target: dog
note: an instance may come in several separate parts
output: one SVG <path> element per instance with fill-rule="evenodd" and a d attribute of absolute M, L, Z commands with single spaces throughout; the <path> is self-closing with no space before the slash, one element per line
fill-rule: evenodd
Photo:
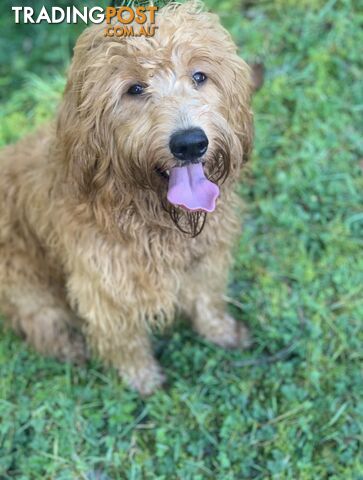
<path fill-rule="evenodd" d="M 65 90 L 56 120 L 1 152 L 0 201 L 0 310 L 15 331 L 21 335 L 40 353 L 67 361 L 82 362 L 91 354 L 98 356 L 106 365 L 114 367 L 129 386 L 144 395 L 150 394 L 163 384 L 166 376 L 153 356 L 149 336 L 151 329 L 169 324 L 179 311 L 189 319 L 194 329 L 207 340 L 225 348 L 243 347 L 247 339 L 247 329 L 227 312 L 223 294 L 226 287 L 233 243 L 240 230 L 236 188 L 243 166 L 250 156 L 252 143 L 251 82 L 249 66 L 236 54 L 236 46 L 215 15 L 206 11 L 199 2 L 165 6 L 156 15 L 156 31 L 153 37 L 110 37 L 103 34 L 105 25 L 94 25 L 86 29 L 77 40 Z"/>

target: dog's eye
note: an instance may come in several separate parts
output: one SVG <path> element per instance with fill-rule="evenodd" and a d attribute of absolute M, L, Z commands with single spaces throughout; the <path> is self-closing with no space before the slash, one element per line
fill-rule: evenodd
<path fill-rule="evenodd" d="M 145 88 L 143 85 L 139 84 L 134 84 L 128 89 L 127 93 L 131 95 L 140 95 L 144 93 Z"/>
<path fill-rule="evenodd" d="M 198 85 L 206 81 L 207 77 L 203 72 L 197 72 L 193 74 L 193 79 L 197 85 Z"/>

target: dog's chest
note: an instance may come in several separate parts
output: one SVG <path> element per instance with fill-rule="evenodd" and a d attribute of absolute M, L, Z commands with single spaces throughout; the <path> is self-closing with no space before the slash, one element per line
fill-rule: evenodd
<path fill-rule="evenodd" d="M 112 269 L 113 284 L 122 286 L 122 290 L 127 282 L 137 292 L 143 292 L 144 296 L 152 296 L 156 290 L 158 296 L 167 292 L 177 292 L 181 286 L 189 271 L 196 269 L 201 261 L 208 252 L 208 243 L 204 241 L 202 237 L 195 239 L 177 234 L 169 237 L 165 235 L 158 236 L 154 232 L 149 235 L 140 235 L 137 240 L 118 247 L 113 252 L 110 262 L 113 268 L 107 267 L 109 273 Z"/>

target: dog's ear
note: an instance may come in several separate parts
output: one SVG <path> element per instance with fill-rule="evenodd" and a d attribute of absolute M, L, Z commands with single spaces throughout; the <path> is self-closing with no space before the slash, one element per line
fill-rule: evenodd
<path fill-rule="evenodd" d="M 64 153 L 64 159 L 66 166 L 68 180 L 73 184 L 82 195 L 89 195 L 93 188 L 93 184 L 97 169 L 97 165 L 99 156 L 99 145 L 97 132 L 94 124 L 83 121 L 79 110 L 76 92 L 73 89 L 72 80 L 70 80 L 67 85 L 63 100 L 58 117 L 57 128 L 57 138 Z"/>
<path fill-rule="evenodd" d="M 248 65 L 238 56 L 235 54 L 233 55 L 227 55 L 223 63 L 224 65 L 223 71 L 225 72 L 223 86 L 225 93 L 227 113 L 230 123 L 235 132 L 240 140 L 243 150 L 243 164 L 248 160 L 252 150 L 253 132 L 253 117 L 250 105 L 251 103 L 251 96 L 253 89 L 251 71 Z"/>
<path fill-rule="evenodd" d="M 57 126 L 57 138 L 65 155 L 65 159 L 68 177 L 81 193 L 88 196 L 95 193 L 106 184 L 111 176 L 111 157 L 109 150 L 112 146 L 112 142 L 108 142 L 107 149 L 105 147 L 105 139 L 110 137 L 110 132 L 106 131 L 107 123 L 100 121 L 104 112 L 104 108 L 101 96 L 103 92 L 97 93 L 93 88 L 93 69 L 96 68 L 93 52 L 99 45 L 94 27 L 85 30 L 79 39 L 76 46 L 73 60 L 69 71 L 68 80 L 59 112 Z"/>
<path fill-rule="evenodd" d="M 253 129 L 253 117 L 251 109 L 251 95 L 253 91 L 253 82 L 250 68 L 244 60 L 237 54 L 236 47 L 229 33 L 222 28 L 216 28 L 217 39 L 211 38 L 210 43 L 214 46 L 210 50 L 208 57 L 208 68 L 211 72 L 216 83 L 223 102 L 224 117 L 228 120 L 228 123 L 233 132 L 238 138 L 243 151 L 243 160 L 237 152 L 236 154 L 239 158 L 235 158 L 236 167 L 242 163 L 247 161 L 250 155 L 252 149 Z M 215 20 L 218 27 L 219 23 Z"/>

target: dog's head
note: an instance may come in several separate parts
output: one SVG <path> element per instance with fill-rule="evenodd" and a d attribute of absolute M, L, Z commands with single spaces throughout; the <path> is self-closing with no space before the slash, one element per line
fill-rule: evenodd
<path fill-rule="evenodd" d="M 155 216 L 166 210 L 179 228 L 195 235 L 201 228 L 206 213 L 214 210 L 220 186 L 225 180 L 225 189 L 236 175 L 251 149 L 252 122 L 249 106 L 250 96 L 250 78 L 248 65 L 236 54 L 236 48 L 229 34 L 220 24 L 217 16 L 203 11 L 199 3 L 190 2 L 180 5 L 169 5 L 156 14 L 156 29 L 154 37 L 105 37 L 106 24 L 87 28 L 77 42 L 64 99 L 58 122 L 58 136 L 63 142 L 69 174 L 75 182 L 80 193 L 92 200 L 107 196 L 115 202 L 112 208 L 133 202 L 148 215 Z M 134 24 L 135 31 L 140 25 Z"/>

